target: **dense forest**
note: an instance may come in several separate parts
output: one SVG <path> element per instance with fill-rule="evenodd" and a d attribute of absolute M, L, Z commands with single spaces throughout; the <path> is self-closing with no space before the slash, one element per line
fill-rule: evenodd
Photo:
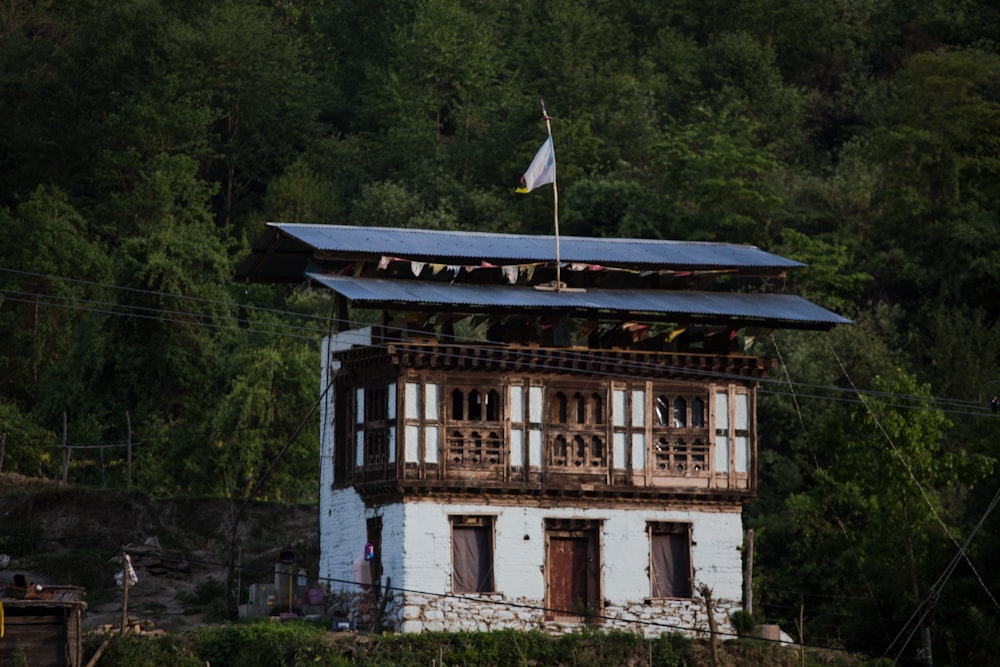
<path fill-rule="evenodd" d="M 539 98 L 551 114 L 559 172 L 561 230 L 565 234 L 724 241 L 751 244 L 809 264 L 772 289 L 800 294 L 856 321 L 832 332 L 760 335 L 753 351 L 777 360 L 760 404 L 760 493 L 745 519 L 756 535 L 754 609 L 757 620 L 780 623 L 813 644 L 856 650 L 908 663 L 928 630 L 937 664 L 1000 664 L 1000 530 L 994 446 L 999 423 L 989 404 L 1000 381 L 1000 6 L 989 0 L 384 0 L 7 0 L 0 10 L 0 467 L 105 488 L 292 501 L 315 499 L 318 475 L 318 341 L 329 326 L 330 297 L 301 286 L 242 285 L 233 280 L 234 267 L 269 220 L 550 234 L 551 199 L 513 194 L 520 176 L 546 135 Z"/>

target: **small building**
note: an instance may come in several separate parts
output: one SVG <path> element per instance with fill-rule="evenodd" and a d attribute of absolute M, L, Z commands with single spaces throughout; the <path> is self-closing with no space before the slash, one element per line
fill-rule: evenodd
<path fill-rule="evenodd" d="M 30 583 L 24 575 L 16 575 L 0 600 L 2 611 L 0 623 L 0 665 L 29 665 L 33 667 L 80 667 L 83 663 L 82 630 L 83 617 L 87 606 L 83 599 L 84 589 L 73 586 L 37 586 Z"/>
<path fill-rule="evenodd" d="M 651 634 L 707 629 L 707 610 L 698 590 L 707 585 L 720 623 L 742 605 L 744 579 L 742 509 L 757 494 L 757 387 L 772 363 L 751 353 L 755 336 L 775 328 L 826 329 L 849 321 L 795 295 L 766 293 L 761 287 L 802 264 L 751 247 L 709 243 L 517 235 L 272 223 L 237 272 L 238 278 L 254 281 L 311 281 L 334 294 L 332 333 L 323 348 L 320 531 L 320 577 L 339 595 L 366 598 L 357 608 L 402 631 L 572 628 L 586 621 Z M 360 327 L 353 320 L 363 310 L 375 310 L 372 326 Z M 388 597 L 373 605 L 370 598 L 388 584 Z"/>

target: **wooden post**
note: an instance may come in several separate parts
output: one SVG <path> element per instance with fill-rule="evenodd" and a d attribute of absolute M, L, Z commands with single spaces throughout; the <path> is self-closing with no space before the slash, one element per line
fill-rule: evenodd
<path fill-rule="evenodd" d="M 67 414 L 64 410 L 63 417 L 63 428 L 62 451 L 63 472 L 62 477 L 62 482 L 64 485 L 68 483 L 68 472 L 71 454 L 67 441 L 67 432 L 68 428 L 67 419 Z"/>
<path fill-rule="evenodd" d="M 111 641 L 111 635 L 109 634 L 104 640 L 87 663 L 85 667 L 94 667 L 109 645 Z"/>
<path fill-rule="evenodd" d="M 744 610 L 752 616 L 753 612 L 753 587 L 752 589 L 753 573 L 754 539 L 754 529 L 747 529 L 745 540 L 746 544 L 745 561 L 744 584 Z"/>
<path fill-rule="evenodd" d="M 373 631 L 380 634 L 384 629 L 384 614 L 390 597 L 391 581 L 391 577 L 386 576 L 385 589 L 376 606 L 375 617 L 373 625 Z M 376 585 L 376 590 L 378 589 L 378 585 Z"/>
<path fill-rule="evenodd" d="M 713 609 L 712 590 L 706 584 L 702 584 L 698 591 L 705 601 L 709 625 L 710 637 L 710 649 L 711 663 L 712 667 L 719 667 L 718 643 L 717 630 Z"/>
<path fill-rule="evenodd" d="M 800 611 L 797 624 L 798 628 L 799 642 L 800 664 L 803 667 L 805 666 L 804 653 L 804 601 L 800 598 Z"/>
<path fill-rule="evenodd" d="M 132 436 L 130 416 L 129 411 L 126 411 L 127 433 L 127 490 L 131 492 L 132 484 Z"/>
<path fill-rule="evenodd" d="M 128 593 L 130 585 L 130 558 L 123 545 L 121 552 L 122 563 L 123 585 L 122 611 L 121 624 L 121 634 L 124 635 L 127 631 L 127 619 Z"/>

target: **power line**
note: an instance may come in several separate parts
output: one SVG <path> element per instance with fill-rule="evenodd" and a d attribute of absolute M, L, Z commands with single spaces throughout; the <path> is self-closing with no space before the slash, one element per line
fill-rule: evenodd
<path fill-rule="evenodd" d="M 44 304 L 49 307 L 118 316 L 203 327 L 225 331 L 266 334 L 316 341 L 316 336 L 299 335 L 291 332 L 300 331 L 320 333 L 317 329 L 294 324 L 256 321 L 230 316 L 222 316 L 212 313 L 202 313 L 171 310 L 134 305 L 125 305 L 114 302 L 104 302 L 72 297 L 61 297 L 53 295 L 43 295 L 50 298 L 63 299 L 64 303 L 48 301 Z M 38 305 L 39 293 L 15 292 L 0 289 L 0 293 L 11 295 L 6 297 L 7 301 Z M 254 324 L 258 326 L 276 327 L 276 330 L 253 328 Z M 235 325 L 217 324 L 213 321 L 235 323 Z M 187 317 L 198 318 L 193 320 Z"/>
<path fill-rule="evenodd" d="M 440 592 L 389 585 L 382 585 L 381 589 L 403 594 L 419 595 L 439 599 L 455 599 L 472 605 L 495 606 L 545 613 L 557 613 L 571 615 L 580 615 L 575 611 L 544 606 L 544 605 L 448 592 Z M 586 615 L 594 619 L 613 622 L 627 625 L 651 627 L 699 635 L 710 635 L 710 629 L 705 627 L 630 617 L 615 616 L 595 613 Z M 317 582 L 351 586 L 365 590 L 375 585 L 334 577 L 324 577 L 316 575 Z M 195 564 L 208 567 L 229 567 L 228 563 L 208 559 L 185 556 L 175 558 L 190 564 Z M 79 536 L 59 539 L 42 537 L 38 540 L 62 544 L 84 544 L 92 546 L 97 543 L 96 538 L 80 541 Z M 266 577 L 273 574 L 273 570 L 264 570 L 236 564 L 235 569 L 244 574 Z M 794 646 L 846 652 L 845 648 L 839 647 L 795 642 Z M 722 637 L 739 638 L 738 633 L 716 630 L 715 634 Z M 755 641 L 764 641 L 786 644 L 786 641 L 755 637 Z M 161 554 L 158 558 L 165 561 L 176 559 L 168 554 Z M 0 535 L 15 535 L 7 530 Z"/>
<path fill-rule="evenodd" d="M 192 312 L 85 299 L 33 292 L 0 291 L 16 295 L 7 299 L 16 302 L 36 304 L 39 297 L 65 300 L 69 303 L 46 303 L 53 307 L 118 316 L 131 317 L 237 332 L 280 336 L 315 342 L 324 333 L 320 328 L 279 322 L 262 321 L 222 315 L 209 312 Z M 858 395 L 896 399 L 902 401 L 919 401 L 927 406 L 896 402 L 890 406 L 901 409 L 920 409 L 933 405 L 948 414 L 959 416 L 991 416 L 989 409 L 977 402 L 937 397 L 929 397 L 798 382 L 793 384 L 799 391 L 797 398 L 863 404 Z M 330 320 L 321 316 L 210 299 L 52 276 L 10 269 L 0 268 L 2 271 L 42 278 L 194 302 L 311 320 L 328 325 Z M 761 384 L 760 393 L 784 396 L 791 394 L 782 388 L 787 383 L 771 378 L 756 378 Z M 737 375 L 675 367 L 674 369 L 689 375 L 735 379 L 747 379 Z M 652 362 L 633 361 L 623 364 L 637 371 L 671 368 Z M 584 360 L 599 357 L 585 351 L 573 350 L 568 352 L 569 358 Z M 382 330 L 396 331 L 400 336 L 391 342 L 405 342 L 405 328 L 382 326 Z M 495 343 L 482 338 L 464 337 L 456 340 L 474 343 Z M 368 322 L 346 321 L 347 326 L 368 326 Z M 235 323 L 235 325 L 216 324 L 215 321 Z M 776 385 L 778 389 L 767 389 L 765 385 Z"/>
<path fill-rule="evenodd" d="M 893 452 L 904 468 L 934 518 L 948 537 L 959 549 L 946 571 L 935 584 L 930 595 L 925 599 L 886 649 L 884 655 L 888 655 L 892 648 L 904 633 L 911 621 L 921 612 L 896 657 L 897 662 L 912 637 L 928 614 L 941 589 L 960 560 L 964 559 L 971 569 L 981 586 L 995 606 L 1000 610 L 1000 604 L 986 585 L 967 553 L 967 548 L 979 527 L 1000 499 L 1000 489 L 977 526 L 964 544 L 960 545 L 950 529 L 944 522 L 923 486 L 917 478 L 912 468 L 894 441 L 869 403 L 865 401 L 867 413 L 890 446 Z M 831 349 L 845 376 L 854 385 L 831 343 Z"/>

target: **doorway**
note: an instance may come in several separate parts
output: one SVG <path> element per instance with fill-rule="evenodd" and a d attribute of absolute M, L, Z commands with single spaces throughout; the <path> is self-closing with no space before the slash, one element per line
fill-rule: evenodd
<path fill-rule="evenodd" d="M 600 586 L 600 521 L 571 519 L 546 519 L 546 619 L 599 620 L 602 596 Z"/>

